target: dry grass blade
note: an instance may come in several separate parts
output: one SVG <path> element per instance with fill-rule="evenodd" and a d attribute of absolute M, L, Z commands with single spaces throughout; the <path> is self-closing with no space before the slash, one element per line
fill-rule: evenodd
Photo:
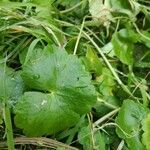
<path fill-rule="evenodd" d="M 15 145 L 24 145 L 28 144 L 37 146 L 49 148 L 53 148 L 55 149 L 59 147 L 62 147 L 66 149 L 64 150 L 78 150 L 78 149 L 73 147 L 57 141 L 55 140 L 50 139 L 43 137 L 30 138 L 24 137 L 17 137 L 19 138 L 15 138 L 14 141 Z M 0 149 L 5 148 L 7 147 L 7 143 L 5 142 L 0 142 Z"/>

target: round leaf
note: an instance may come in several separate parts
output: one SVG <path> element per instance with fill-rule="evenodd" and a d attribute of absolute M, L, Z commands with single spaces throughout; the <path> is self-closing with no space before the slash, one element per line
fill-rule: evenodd
<path fill-rule="evenodd" d="M 76 56 L 68 55 L 65 51 L 61 49 L 57 50 L 56 48 L 46 48 L 45 50 L 41 51 L 41 55 L 34 55 L 31 60 L 29 60 L 23 68 L 22 76 L 26 84 L 34 91 L 42 91 L 40 92 L 30 92 L 25 93 L 21 100 L 19 102 L 16 107 L 16 115 L 15 119 L 16 125 L 20 128 L 24 129 L 24 132 L 29 135 L 39 136 L 43 135 L 47 133 L 52 134 L 59 131 L 71 126 L 76 123 L 80 115 L 88 112 L 95 103 L 96 99 L 95 89 L 91 82 L 91 77 L 88 72 L 86 72 L 84 67 Z M 41 106 L 41 104 L 45 102 L 46 99 L 46 105 Z M 42 110 L 40 111 L 37 109 L 39 108 Z M 36 108 L 38 111 L 35 111 Z"/>

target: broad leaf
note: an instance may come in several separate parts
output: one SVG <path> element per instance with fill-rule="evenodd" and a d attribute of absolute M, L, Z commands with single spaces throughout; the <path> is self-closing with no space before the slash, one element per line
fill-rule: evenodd
<path fill-rule="evenodd" d="M 144 145 L 145 145 L 147 150 L 150 150 L 150 114 L 148 114 L 148 116 L 144 119 L 143 123 L 143 127 L 142 127 L 144 131 L 143 135 L 142 136 L 142 141 Z"/>
<path fill-rule="evenodd" d="M 34 55 L 23 67 L 23 71 L 22 76 L 27 86 L 28 86 L 35 91 L 39 90 L 43 92 L 26 92 L 20 100 L 16 107 L 16 113 L 15 122 L 18 127 L 23 129 L 26 134 L 32 136 L 40 136 L 46 134 L 52 134 L 69 127 L 76 123 L 80 115 L 88 112 L 94 104 L 96 100 L 95 90 L 93 86 L 90 81 L 91 77 L 88 72 L 86 72 L 84 67 L 76 56 L 68 55 L 63 49 L 59 49 L 47 47 L 47 48 Z"/>
<path fill-rule="evenodd" d="M 132 65 L 133 63 L 133 57 L 134 43 L 138 41 L 138 36 L 131 30 L 123 29 L 118 32 L 117 32 L 113 35 L 112 42 L 114 49 L 115 55 L 119 58 L 121 62 L 128 65 Z"/>
<path fill-rule="evenodd" d="M 63 97 L 58 94 L 52 93 L 54 94 L 47 94 L 39 92 L 27 92 L 21 97 L 20 102 L 17 106 L 17 114 L 15 120 L 17 126 L 21 128 L 24 128 L 24 132 L 29 136 L 33 135 L 38 136 L 45 134 L 58 132 L 59 130 L 64 129 L 68 127 L 68 125 L 72 125 L 76 123 L 77 122 L 79 118 L 79 114 L 73 111 L 69 105 L 65 103 Z"/>
<path fill-rule="evenodd" d="M 131 100 L 124 100 L 123 104 L 116 120 L 116 122 L 119 127 L 119 128 L 116 129 L 116 131 L 119 137 L 124 139 L 126 142 L 129 148 L 129 149 L 134 150 L 145 150 L 145 148 L 140 139 L 141 129 L 141 123 L 144 117 L 146 117 L 148 110 L 143 107 L 142 105 Z"/>

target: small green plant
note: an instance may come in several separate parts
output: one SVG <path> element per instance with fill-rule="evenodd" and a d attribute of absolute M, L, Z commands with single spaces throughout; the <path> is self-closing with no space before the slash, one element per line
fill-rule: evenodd
<path fill-rule="evenodd" d="M 134 150 L 150 150 L 150 144 L 149 140 L 150 132 L 149 126 L 150 82 L 150 50 L 149 52 L 150 44 L 150 18 L 150 3 L 146 0 L 72 0 L 16 0 L 1 0 L 0 3 L 0 103 L 0 149 L 4 149 L 13 150 L 18 149 L 22 150 L 35 149 L 68 149 L 75 150 L 79 149 L 84 150 L 117 150 L 125 149 Z"/>

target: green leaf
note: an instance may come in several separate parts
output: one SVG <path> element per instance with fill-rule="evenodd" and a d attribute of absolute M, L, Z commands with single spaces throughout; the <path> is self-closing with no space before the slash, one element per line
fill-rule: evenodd
<path fill-rule="evenodd" d="M 131 29 L 129 28 L 130 29 L 126 28 L 127 29 L 123 28 L 125 29 L 121 29 L 118 33 L 119 38 L 122 40 L 129 42 L 136 43 L 140 38 L 140 36 Z"/>
<path fill-rule="evenodd" d="M 3 65 L 0 65 L 0 102 L 1 102 L 7 98 L 10 101 L 14 103 L 18 98 L 19 97 L 21 96 L 23 92 L 24 86 L 22 79 L 19 72 L 14 72 L 14 70 Z"/>
<path fill-rule="evenodd" d="M 141 33 L 144 35 L 140 37 L 140 41 L 145 44 L 149 49 L 150 47 L 150 33 L 148 31 L 144 31 Z"/>
<path fill-rule="evenodd" d="M 143 119 L 144 118 L 145 118 L 148 112 L 148 110 L 142 106 L 142 105 L 131 100 L 124 100 L 123 104 L 116 120 L 116 122 L 119 127 L 119 128 L 116 129 L 116 131 L 119 137 L 124 139 L 126 142 L 129 148 L 129 149 L 134 150 L 145 150 L 145 148 L 143 144 L 142 144 L 140 140 L 141 128 L 141 123 Z"/>
<path fill-rule="evenodd" d="M 16 104 L 18 98 L 22 95 L 24 87 L 23 81 L 21 77 L 20 76 L 19 72 L 16 72 L 12 69 L 3 64 L 0 64 L 0 124 L 4 123 L 3 122 L 3 113 L 5 112 L 3 112 L 5 101 L 7 100 L 10 105 L 10 107 L 11 107 Z"/>
<path fill-rule="evenodd" d="M 98 131 L 94 133 L 93 131 L 93 135 L 91 135 L 92 133 L 90 129 L 90 127 L 82 127 L 80 133 L 79 131 L 78 137 L 79 143 L 83 145 L 83 149 L 86 150 L 93 150 L 93 146 L 95 149 L 96 150 L 105 150 L 105 145 L 106 147 L 105 142 L 106 144 L 104 136 L 101 132 Z"/>
<path fill-rule="evenodd" d="M 113 46 L 111 42 L 108 43 L 101 48 L 103 52 L 104 53 L 105 53 L 110 57 L 114 57 L 115 54 L 114 53 Z"/>
<path fill-rule="evenodd" d="M 115 87 L 115 81 L 113 76 L 111 72 L 108 68 L 104 67 L 102 68 L 102 72 L 101 76 L 98 77 L 97 80 L 99 83 L 99 92 L 105 96 L 113 96 L 113 91 Z"/>
<path fill-rule="evenodd" d="M 102 65 L 101 61 L 94 50 L 92 49 L 93 48 L 87 45 L 87 50 L 86 57 L 82 57 L 84 58 L 82 59 L 86 67 L 90 72 L 94 73 L 98 76 L 101 74 L 102 70 Z"/>
<path fill-rule="evenodd" d="M 46 134 L 52 134 L 69 127 L 75 124 L 78 120 L 81 115 L 90 111 L 91 107 L 95 104 L 96 98 L 95 88 L 90 82 L 91 77 L 88 72 L 86 72 L 84 67 L 76 56 L 68 55 L 63 49 L 59 49 L 55 47 L 47 47 L 36 54 L 29 60 L 23 68 L 22 78 L 23 78 L 27 86 L 28 86 L 34 91 L 40 90 L 42 92 L 26 92 L 17 104 L 15 113 L 16 113 L 15 121 L 17 126 L 23 129 L 26 134 L 32 136 L 40 136 Z"/>
<path fill-rule="evenodd" d="M 148 116 L 144 119 L 142 128 L 144 132 L 142 136 L 142 141 L 144 145 L 145 145 L 147 150 L 150 150 L 150 139 L 149 141 L 150 137 L 150 114 L 148 114 Z"/>
<path fill-rule="evenodd" d="M 79 118 L 79 114 L 73 111 L 69 105 L 65 103 L 63 98 L 59 95 L 54 93 L 52 94 L 47 94 L 39 92 L 27 92 L 21 97 L 20 101 L 16 107 L 16 113 L 15 122 L 18 128 L 23 128 L 25 133 L 29 136 L 39 136 L 45 134 L 51 133 L 55 133 L 63 129 L 65 129 L 69 127 L 67 126 L 73 125 L 77 122 Z"/>
<path fill-rule="evenodd" d="M 116 0 L 110 0 L 111 7 L 112 6 L 114 7 L 112 8 L 119 9 L 131 9 L 131 6 L 128 0 L 118 0 L 120 1 Z"/>
<path fill-rule="evenodd" d="M 132 65 L 133 63 L 133 58 L 134 42 L 135 44 L 138 40 L 138 38 L 137 34 L 135 34 L 132 30 L 124 29 L 123 29 L 118 32 L 117 32 L 113 35 L 112 42 L 115 54 L 120 60 L 123 63 L 128 65 Z"/>
<path fill-rule="evenodd" d="M 37 39 L 33 40 L 28 49 L 25 60 L 24 59 L 24 64 L 26 64 L 27 63 L 29 59 L 33 54 L 32 54 L 35 47 L 40 40 L 41 39 Z"/>
<path fill-rule="evenodd" d="M 137 13 L 138 15 L 139 9 L 139 5 L 135 4 L 137 3 L 132 3 L 132 4 L 127 0 L 108 0 L 109 2 L 110 8 L 114 10 L 115 13 L 120 13 L 125 15 L 129 15 L 127 16 L 133 19 L 134 15 L 135 17 Z"/>

